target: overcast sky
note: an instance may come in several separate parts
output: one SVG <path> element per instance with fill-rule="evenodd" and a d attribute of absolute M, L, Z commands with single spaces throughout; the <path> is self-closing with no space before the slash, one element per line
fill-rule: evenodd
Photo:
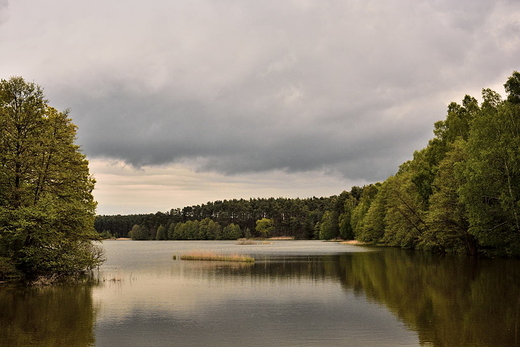
<path fill-rule="evenodd" d="M 91 171 L 97 180 L 98 214 L 148 213 L 221 199 L 260 197 L 303 197 L 335 195 L 354 186 L 385 180 L 432 137 L 433 122 L 444 119 L 449 102 L 460 102 L 466 93 L 478 97 L 482 88 L 492 88 L 503 95 L 503 84 L 514 70 L 520 70 L 520 0 L 461 0 L 336 0 L 151 0 L 147 1 L 121 0 L 0 0 L 0 78 L 20 76 L 43 87 L 51 105 L 61 110 L 70 109 L 73 122 L 79 126 L 77 141 L 89 159 Z"/>

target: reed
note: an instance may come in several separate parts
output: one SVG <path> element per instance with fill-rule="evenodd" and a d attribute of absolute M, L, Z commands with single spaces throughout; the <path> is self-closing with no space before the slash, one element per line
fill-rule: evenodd
<path fill-rule="evenodd" d="M 256 260 L 251 257 L 246 255 L 236 254 L 219 254 L 207 251 L 193 251 L 180 256 L 180 260 L 190 260 L 213 261 L 217 261 L 240 262 L 253 262 Z M 176 259 L 176 256 L 173 257 Z"/>
<path fill-rule="evenodd" d="M 258 243 L 254 241 L 250 240 L 240 240 L 235 244 L 240 245 L 257 245 Z"/>
<path fill-rule="evenodd" d="M 117 275 L 114 275 L 110 277 L 103 277 L 103 282 L 123 282 L 123 278 L 121 276 Z"/>

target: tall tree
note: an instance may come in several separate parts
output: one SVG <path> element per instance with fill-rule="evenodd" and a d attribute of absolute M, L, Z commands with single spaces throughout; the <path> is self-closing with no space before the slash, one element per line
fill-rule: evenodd
<path fill-rule="evenodd" d="M 365 231 L 365 217 L 367 214 L 373 201 L 376 197 L 378 193 L 378 190 L 381 185 L 379 182 L 375 184 L 371 184 L 363 187 L 359 202 L 352 212 L 351 221 L 351 225 L 356 239 L 360 239 Z"/>
<path fill-rule="evenodd" d="M 75 143 L 76 127 L 68 117 L 67 112 L 59 112 L 48 105 L 41 88 L 36 84 L 26 82 L 22 77 L 14 77 L 0 82 L 0 255 L 12 259 L 20 270 L 29 275 L 35 275 L 57 273 L 61 274 L 78 272 L 96 266 L 99 259 L 91 241 L 99 238 L 93 228 L 96 204 L 92 195 L 95 182 L 89 173 L 87 160 Z"/>
<path fill-rule="evenodd" d="M 262 219 L 256 221 L 256 231 L 265 238 L 274 230 L 274 221 L 271 219 L 266 218 L 262 218 Z"/>
<path fill-rule="evenodd" d="M 227 226 L 223 228 L 223 239 L 235 240 L 241 237 L 242 236 L 242 232 L 239 226 L 233 223 L 232 223 Z"/>
<path fill-rule="evenodd" d="M 507 81 L 504 85 L 505 90 L 508 95 L 507 97 L 507 101 L 514 104 L 520 104 L 520 72 L 516 71 L 514 71 L 511 77 L 509 77 Z"/>
<path fill-rule="evenodd" d="M 356 198 L 351 194 L 345 199 L 344 206 L 344 212 L 340 215 L 339 220 L 339 231 L 342 238 L 346 240 L 350 240 L 354 239 L 354 233 L 351 222 L 352 213 L 358 202 Z"/>
<path fill-rule="evenodd" d="M 502 251 L 509 255 L 520 255 L 520 151 L 520 105 L 515 99 L 516 84 L 510 83 L 508 101 L 501 101 L 498 94 L 489 90 L 484 90 L 483 95 L 484 100 L 481 112 L 473 121 L 467 146 L 467 158 L 464 168 L 465 181 L 460 190 L 462 200 L 467 209 L 470 226 L 469 231 L 475 236 L 482 247 L 491 251 Z M 510 80 L 517 81 L 518 72 Z"/>
<path fill-rule="evenodd" d="M 388 192 L 387 196 L 388 200 L 387 215 L 385 218 L 386 229 L 385 236 L 385 241 L 391 245 L 399 246 L 405 248 L 414 248 L 419 240 L 421 235 L 427 228 L 425 217 L 427 213 L 429 195 L 431 195 L 431 185 L 430 178 L 426 176 L 424 181 L 417 178 L 422 176 L 416 173 L 423 171 L 425 167 L 430 166 L 423 154 L 425 151 L 415 152 L 414 159 L 401 165 L 398 173 L 389 179 Z"/>
<path fill-rule="evenodd" d="M 460 202 L 459 190 L 463 182 L 463 177 L 459 171 L 464 167 L 465 157 L 465 141 L 461 139 L 452 145 L 452 148 L 441 162 L 437 174 L 433 183 L 433 193 L 430 199 L 430 207 L 426 219 L 428 227 L 421 237 L 420 246 L 422 248 L 439 252 L 457 252 L 476 255 L 476 242 L 474 236 L 468 233 L 469 224 L 467 216 L 466 207 Z"/>
<path fill-rule="evenodd" d="M 319 239 L 324 240 L 329 240 L 337 237 L 339 232 L 337 212 L 333 211 L 325 211 L 322 217 L 321 221 L 319 225 Z"/>
<path fill-rule="evenodd" d="M 156 234 L 156 239 L 159 240 L 166 240 L 167 238 L 167 230 L 165 226 L 164 225 L 160 225 L 157 229 Z"/>

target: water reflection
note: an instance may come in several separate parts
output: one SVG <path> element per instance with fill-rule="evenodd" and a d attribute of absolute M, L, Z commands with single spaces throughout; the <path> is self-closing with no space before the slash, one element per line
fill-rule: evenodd
<path fill-rule="evenodd" d="M 397 250 L 387 250 L 382 252 L 351 255 L 343 255 L 338 263 L 338 273 L 345 288 L 362 293 L 371 299 L 382 303 L 408 326 L 417 331 L 421 343 L 436 346 L 520 346 L 520 262 L 516 260 L 493 259 L 489 260 L 450 256 L 442 257 L 425 253 L 408 252 Z"/>
<path fill-rule="evenodd" d="M 78 285 L 76 286 L 64 286 L 37 288 L 26 288 L 4 287 L 0 288 L 0 345 L 5 346 L 92 346 L 94 342 L 94 327 L 96 312 L 92 298 L 92 288 L 88 285 Z"/>
<path fill-rule="evenodd" d="M 106 244 L 109 261 L 99 272 L 97 285 L 64 286 L 44 288 L 16 288 L 0 287 L 0 345 L 17 346 L 165 346 L 236 345 L 259 346 L 277 345 L 290 346 L 520 346 L 520 262 L 513 260 L 479 260 L 463 257 L 447 257 L 389 249 L 370 252 L 350 252 L 351 248 L 336 244 L 287 242 L 283 247 L 246 248 L 239 251 L 256 256 L 255 264 L 173 261 L 171 255 L 192 247 L 194 243 L 158 242 L 115 242 Z M 235 249 L 233 243 L 213 243 L 207 245 L 227 251 Z"/>
<path fill-rule="evenodd" d="M 147 269 L 133 262 L 121 267 L 114 263 L 107 265 L 102 274 L 108 279 L 116 275 L 123 278 L 118 284 L 107 280 L 104 286 L 94 289 L 94 298 L 100 305 L 95 341 L 101 346 L 149 345 L 216 346 L 345 346 L 394 346 L 398 343 L 403 346 L 417 346 L 417 335 L 377 303 L 367 301 L 365 297 L 344 290 L 337 272 L 340 250 L 347 250 L 337 244 L 327 245 L 329 254 L 322 248 L 315 254 L 304 255 L 300 247 L 316 245 L 322 247 L 323 243 L 286 243 L 283 250 L 276 247 L 250 248 L 238 252 L 243 253 L 248 250 L 258 260 L 253 264 L 238 264 L 190 261 L 172 261 L 171 252 L 140 250 L 132 254 L 132 259 L 139 258 L 145 263 L 156 264 Z M 169 247 L 176 247 L 178 243 L 171 243 Z"/>
<path fill-rule="evenodd" d="M 480 259 L 455 256 L 441 256 L 425 253 L 386 249 L 377 252 L 347 253 L 339 255 L 307 257 L 303 256 L 283 257 L 272 257 L 267 261 L 244 267 L 210 266 L 199 272 L 215 279 L 246 278 L 256 282 L 339 282 L 346 291 L 365 296 L 371 301 L 383 304 L 391 312 L 409 327 L 418 333 L 419 340 L 422 345 L 445 346 L 520 346 L 520 260 Z"/>

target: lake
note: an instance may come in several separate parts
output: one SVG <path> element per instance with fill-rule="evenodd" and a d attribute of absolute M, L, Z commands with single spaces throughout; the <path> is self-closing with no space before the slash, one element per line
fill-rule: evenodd
<path fill-rule="evenodd" d="M 0 346 L 7 346 L 520 346 L 520 261 L 500 259 L 487 260 L 456 256 L 444 256 L 386 248 L 372 248 L 320 241 L 275 241 L 268 244 L 238 245 L 236 241 L 104 241 L 108 260 L 95 274 L 95 283 L 35 288 L 0 286 Z M 179 256 L 191 250 L 206 250 L 218 252 L 247 254 L 256 258 L 255 264 L 178 260 Z"/>

